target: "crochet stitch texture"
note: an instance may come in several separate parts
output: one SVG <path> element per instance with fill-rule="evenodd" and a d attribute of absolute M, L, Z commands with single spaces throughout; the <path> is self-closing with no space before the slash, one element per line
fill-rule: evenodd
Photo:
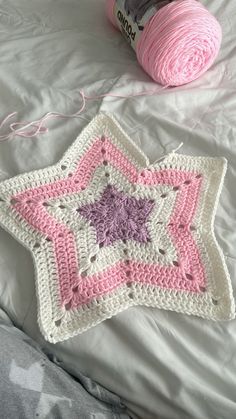
<path fill-rule="evenodd" d="M 227 165 L 226 160 L 222 158 L 194 157 L 171 153 L 161 161 L 152 165 L 145 156 L 125 133 L 113 117 L 101 113 L 89 124 L 65 154 L 61 161 L 52 167 L 20 175 L 0 183 L 0 224 L 33 253 L 36 271 L 36 285 L 38 304 L 38 320 L 42 334 L 49 341 L 55 343 L 76 335 L 134 305 L 145 305 L 195 315 L 214 320 L 228 320 L 234 318 L 235 309 L 231 283 L 222 252 L 217 243 L 213 229 L 215 215 Z"/>

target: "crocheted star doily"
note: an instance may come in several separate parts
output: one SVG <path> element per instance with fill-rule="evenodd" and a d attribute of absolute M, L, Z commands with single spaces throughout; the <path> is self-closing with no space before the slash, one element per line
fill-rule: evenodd
<path fill-rule="evenodd" d="M 204 317 L 215 320 L 225 320 L 234 318 L 234 302 L 230 279 L 222 252 L 217 244 L 213 229 L 215 214 L 226 169 L 226 160 L 221 158 L 193 157 L 172 153 L 161 162 L 151 165 L 147 158 L 127 136 L 112 117 L 101 114 L 92 121 L 77 139 L 57 165 L 15 177 L 0 184 L 0 224 L 32 252 L 34 258 L 37 276 L 36 280 L 39 325 L 45 338 L 53 343 L 69 338 L 134 305 L 146 305 Z"/>

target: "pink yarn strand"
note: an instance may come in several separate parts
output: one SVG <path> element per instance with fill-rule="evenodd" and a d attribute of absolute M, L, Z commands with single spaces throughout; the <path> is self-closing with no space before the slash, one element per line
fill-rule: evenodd
<path fill-rule="evenodd" d="M 108 93 L 103 94 L 95 96 L 89 96 L 85 95 L 83 91 L 78 91 L 82 99 L 82 104 L 79 110 L 72 114 L 67 115 L 62 113 L 56 112 L 48 112 L 38 120 L 30 122 L 23 122 L 25 121 L 15 122 L 11 123 L 9 127 L 10 129 L 10 133 L 4 135 L 0 135 L 0 142 L 6 141 L 13 138 L 17 136 L 25 138 L 30 138 L 35 137 L 40 134 L 48 132 L 48 127 L 43 126 L 49 119 L 58 118 L 62 118 L 66 119 L 79 117 L 84 110 L 86 105 L 86 101 L 91 100 L 97 100 L 102 99 L 106 97 L 121 98 L 123 99 L 144 96 L 151 96 L 156 94 L 160 91 L 164 90 L 169 86 L 164 86 L 156 90 L 149 90 L 136 93 L 129 95 L 124 95 Z M 2 121 L 0 125 L 0 130 L 5 125 L 8 120 L 17 115 L 17 112 L 13 112 L 5 117 Z"/>
<path fill-rule="evenodd" d="M 9 127 L 10 129 L 10 133 L 4 135 L 0 135 L 0 142 L 6 141 L 16 136 L 27 138 L 31 138 L 36 136 L 40 134 L 48 132 L 48 128 L 44 127 L 43 124 L 48 120 L 52 118 L 74 118 L 78 117 L 83 111 L 86 105 L 84 93 L 80 90 L 80 94 L 82 98 L 82 104 L 80 109 L 74 114 L 68 115 L 62 113 L 54 112 L 47 112 L 43 117 L 38 120 L 30 122 L 17 122 L 11 123 Z M 4 118 L 0 125 L 0 129 L 5 125 L 7 121 L 17 114 L 17 112 L 13 112 Z M 30 128 L 34 128 L 33 130 L 29 130 Z M 22 128 L 16 128 L 20 126 Z"/>

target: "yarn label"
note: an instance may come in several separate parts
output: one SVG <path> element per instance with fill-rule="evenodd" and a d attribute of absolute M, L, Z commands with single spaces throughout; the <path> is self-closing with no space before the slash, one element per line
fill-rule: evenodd
<path fill-rule="evenodd" d="M 136 51 L 138 41 L 143 31 L 146 24 L 150 19 L 157 11 L 157 7 L 155 7 L 157 0 L 152 0 L 147 2 L 147 0 L 116 0 L 114 8 L 114 13 L 119 29 L 133 49 Z"/>

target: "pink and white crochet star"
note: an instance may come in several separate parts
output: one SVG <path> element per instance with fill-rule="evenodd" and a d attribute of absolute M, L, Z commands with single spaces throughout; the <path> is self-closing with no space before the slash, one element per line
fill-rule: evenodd
<path fill-rule="evenodd" d="M 15 177 L 0 184 L 0 224 L 32 252 L 35 261 L 39 324 L 45 339 L 54 343 L 69 338 L 134 305 L 145 305 L 195 315 L 214 320 L 228 320 L 234 318 L 235 310 L 231 284 L 224 258 L 215 237 L 213 229 L 215 214 L 226 169 L 226 160 L 221 158 L 193 157 L 172 153 L 163 160 L 152 165 L 111 116 L 101 114 L 92 121 L 77 139 L 58 164 L 52 167 Z"/>

